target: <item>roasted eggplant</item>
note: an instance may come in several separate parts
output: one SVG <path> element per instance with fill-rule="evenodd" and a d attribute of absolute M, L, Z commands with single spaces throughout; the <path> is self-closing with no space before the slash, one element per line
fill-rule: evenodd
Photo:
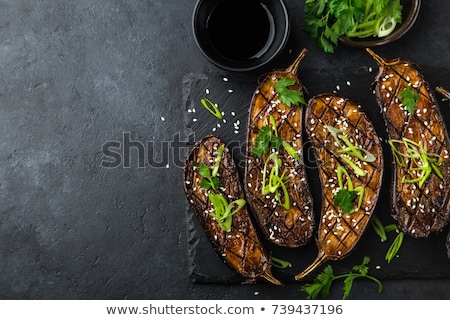
<path fill-rule="evenodd" d="M 282 284 L 271 273 L 271 257 L 262 245 L 247 209 L 244 193 L 236 166 L 231 154 L 222 139 L 212 134 L 204 138 L 194 146 L 186 162 L 184 170 L 184 188 L 187 199 L 199 222 L 216 251 L 226 264 L 244 277 L 247 283 L 252 283 L 263 279 L 277 285 Z"/>
<path fill-rule="evenodd" d="M 296 280 L 302 279 L 322 263 L 329 260 L 341 260 L 352 251 L 363 234 L 369 222 L 377 202 L 382 183 L 383 169 L 383 154 L 380 140 L 372 124 L 359 105 L 338 93 L 324 93 L 311 98 L 306 109 L 305 120 L 305 128 L 317 162 L 322 190 L 322 201 L 321 216 L 316 238 L 318 253 L 316 260 L 307 268 L 296 276 Z"/>
<path fill-rule="evenodd" d="M 432 232 L 440 232 L 448 222 L 450 214 L 450 162 L 449 158 L 450 142 L 447 130 L 433 92 L 425 79 L 422 71 L 417 64 L 399 58 L 391 60 L 384 59 L 371 50 L 367 49 L 379 66 L 379 71 L 375 79 L 374 86 L 375 95 L 384 119 L 392 153 L 393 166 L 392 197 L 393 216 L 398 222 L 399 228 L 405 233 L 416 238 L 428 237 Z"/>
<path fill-rule="evenodd" d="M 277 70 L 269 73 L 259 85 L 253 95 L 249 110 L 247 130 L 247 144 L 245 166 L 244 186 L 249 206 L 265 237 L 277 245 L 292 248 L 304 245 L 311 238 L 314 226 L 312 198 L 308 184 L 302 156 L 302 125 L 303 109 L 301 105 L 304 87 L 296 74 L 300 63 L 307 52 L 304 48 L 291 66 L 284 70 Z"/>

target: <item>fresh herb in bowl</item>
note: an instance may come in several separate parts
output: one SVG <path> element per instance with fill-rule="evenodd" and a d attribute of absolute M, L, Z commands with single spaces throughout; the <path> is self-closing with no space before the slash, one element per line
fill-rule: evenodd
<path fill-rule="evenodd" d="M 304 13 L 305 11 L 304 24 L 304 28 L 326 53 L 333 53 L 338 43 L 340 37 L 355 38 L 382 38 L 391 35 L 394 31 L 397 25 L 402 23 L 402 11 L 403 7 L 400 0 L 305 0 Z"/>

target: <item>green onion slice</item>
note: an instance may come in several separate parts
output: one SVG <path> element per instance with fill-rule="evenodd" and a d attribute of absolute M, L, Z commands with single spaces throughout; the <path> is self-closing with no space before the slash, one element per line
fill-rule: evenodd
<path fill-rule="evenodd" d="M 407 173 L 411 172 L 416 174 L 417 178 L 408 179 L 405 174 L 402 179 L 402 183 L 418 183 L 419 188 L 421 188 L 429 177 L 433 172 L 441 179 L 444 177 L 438 167 L 442 164 L 442 159 L 440 155 L 433 153 L 428 153 L 426 149 L 421 142 L 418 143 L 404 137 L 402 140 L 389 140 L 388 142 L 391 147 L 393 153 L 396 161 L 399 166 L 406 168 L 408 161 L 412 161 L 414 166 L 406 170 Z M 400 152 L 397 145 L 403 146 L 407 152 Z"/>
<path fill-rule="evenodd" d="M 213 205 L 215 210 L 209 213 L 214 218 L 215 218 L 219 225 L 223 230 L 227 232 L 231 231 L 232 216 L 240 210 L 245 206 L 246 202 L 245 200 L 241 199 L 236 200 L 230 203 L 228 203 L 225 197 L 221 194 L 208 193 L 208 197 Z"/>
<path fill-rule="evenodd" d="M 275 193 L 275 197 L 277 201 L 281 202 L 281 195 L 279 189 L 281 187 L 284 200 L 282 205 L 286 210 L 290 210 L 290 200 L 288 192 L 285 183 L 288 179 L 288 177 L 285 177 L 286 169 L 283 170 L 281 176 L 279 176 L 281 168 L 282 161 L 279 159 L 277 154 L 274 152 L 270 154 L 270 155 L 265 162 L 263 171 L 262 188 L 262 194 L 266 195 L 270 193 Z M 273 163 L 269 173 L 269 178 L 267 179 L 268 164 L 272 162 Z"/>
<path fill-rule="evenodd" d="M 219 109 L 217 105 L 210 100 L 206 98 L 202 98 L 201 101 L 202 104 L 205 109 L 207 110 L 218 119 L 222 119 L 222 114 Z"/>

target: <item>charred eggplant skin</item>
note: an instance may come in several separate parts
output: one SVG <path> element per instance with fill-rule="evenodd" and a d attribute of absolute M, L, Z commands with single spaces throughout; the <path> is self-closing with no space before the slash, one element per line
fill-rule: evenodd
<path fill-rule="evenodd" d="M 417 182 L 404 182 L 414 180 L 414 174 L 419 175 L 416 165 L 413 161 L 407 161 L 405 166 L 400 165 L 393 154 L 392 201 L 392 215 L 398 221 L 399 229 L 409 235 L 416 238 L 428 237 L 430 233 L 442 231 L 450 216 L 450 161 L 449 157 L 450 143 L 449 136 L 433 91 L 426 80 L 422 71 L 418 65 L 412 62 L 400 59 L 387 60 L 377 55 L 371 50 L 367 49 L 379 66 L 379 71 L 373 84 L 376 98 L 385 122 L 388 138 L 392 140 L 403 141 L 407 139 L 421 145 L 427 154 L 435 155 L 439 160 L 438 170 L 442 177 L 433 172 L 422 185 Z M 408 111 L 399 95 L 405 90 L 411 90 L 419 95 L 413 112 Z M 405 148 L 400 148 L 400 152 L 406 152 Z"/>
<path fill-rule="evenodd" d="M 296 82 L 288 89 L 304 91 L 303 85 L 296 74 L 300 62 L 308 50 L 303 49 L 290 67 L 285 70 L 276 70 L 267 74 L 255 90 L 250 104 L 247 128 L 247 146 L 245 164 L 244 186 L 249 205 L 256 220 L 266 239 L 279 246 L 295 248 L 306 244 L 312 236 L 314 227 L 312 198 L 307 181 L 306 172 L 301 155 L 303 146 L 302 133 L 302 127 L 303 109 L 301 105 L 287 105 L 281 102 L 274 86 L 277 82 L 285 78 L 292 79 Z M 270 116 L 275 121 L 279 136 L 293 148 L 300 158 L 296 159 L 283 149 L 277 152 L 277 156 L 282 162 L 281 167 L 287 170 L 286 176 L 288 179 L 285 184 L 290 200 L 290 208 L 286 209 L 275 198 L 272 194 L 263 195 L 262 190 L 264 166 L 269 155 L 265 154 L 260 157 L 254 156 L 253 149 L 260 130 L 269 123 Z"/>
<path fill-rule="evenodd" d="M 377 202 L 382 183 L 384 159 L 380 140 L 370 120 L 356 103 L 337 93 L 325 93 L 317 95 L 310 99 L 306 110 L 305 121 L 305 129 L 310 140 L 313 152 L 317 162 L 322 190 L 322 201 L 321 216 L 316 238 L 318 253 L 316 260 L 306 269 L 295 277 L 296 281 L 302 279 L 322 263 L 328 260 L 341 260 L 354 249 L 364 232 L 369 222 Z M 355 199 L 353 211 L 349 212 L 344 211 L 334 200 L 339 191 L 344 188 L 359 189 L 360 205 L 356 206 L 359 201 Z M 371 161 L 364 161 L 352 156 L 345 155 L 343 151 L 348 147 L 336 141 L 336 137 L 342 137 L 352 145 L 359 150 L 365 149 L 366 154 L 371 154 Z M 344 183 L 340 181 L 339 172 L 344 168 L 348 174 Z M 349 166 L 347 159 L 354 163 L 356 167 Z"/>
<path fill-rule="evenodd" d="M 209 192 L 221 194 L 230 202 L 240 199 L 245 199 L 243 189 L 236 165 L 228 148 L 224 147 L 218 170 L 218 176 L 220 180 L 220 187 L 216 190 L 207 190 L 200 185 L 202 178 L 199 173 L 198 167 L 200 163 L 212 168 L 217 160 L 218 150 L 225 142 L 220 137 L 210 134 L 195 144 L 188 157 L 184 169 L 184 188 L 187 199 L 199 223 L 205 232 L 219 257 L 231 268 L 244 277 L 248 283 L 253 283 L 264 279 L 276 285 L 282 284 L 271 275 L 271 257 L 265 249 L 257 234 L 246 206 L 233 215 L 231 228 L 228 232 L 221 228 L 218 221 L 209 213 L 215 209 L 208 196 Z"/>

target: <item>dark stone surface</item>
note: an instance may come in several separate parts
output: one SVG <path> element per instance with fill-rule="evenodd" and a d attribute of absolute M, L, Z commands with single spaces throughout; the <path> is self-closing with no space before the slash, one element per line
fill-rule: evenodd
<path fill-rule="evenodd" d="M 218 69 L 207 62 L 195 46 L 191 28 L 191 14 L 195 1 L 113 0 L 81 1 L 55 1 L 5 0 L 0 3 L 0 193 L 0 299 L 298 299 L 303 297 L 297 283 L 275 288 L 266 284 L 250 285 L 210 283 L 201 285 L 192 281 L 192 269 L 203 266 L 191 249 L 199 245 L 208 248 L 192 222 L 182 188 L 181 166 L 192 138 L 186 108 L 192 88 L 188 86 L 190 80 L 228 77 L 249 84 L 234 89 L 238 97 L 246 97 L 261 74 L 274 68 L 284 68 L 303 46 L 310 50 L 300 69 L 300 76 L 313 93 L 333 89 L 337 83 L 344 87 L 348 77 L 374 64 L 365 51 L 341 46 L 334 55 L 323 54 L 302 30 L 302 1 L 286 0 L 292 20 L 290 41 L 281 56 L 264 70 L 246 74 L 231 74 Z M 449 64 L 450 30 L 447 26 L 450 16 L 450 2 L 432 0 L 424 2 L 417 23 L 407 35 L 395 43 L 376 50 L 386 57 L 402 57 L 418 63 L 433 80 L 432 86 L 450 87 Z M 417 249 L 414 256 L 420 261 L 418 269 L 412 260 L 398 260 L 410 276 L 383 280 L 384 291 L 379 295 L 372 283 L 357 282 L 350 297 L 356 299 L 450 299 L 450 281 L 445 265 L 427 265 L 427 261 L 441 261 L 428 250 L 422 253 Z M 111 164 L 113 159 L 102 156 L 102 148 L 110 140 L 132 148 L 128 158 L 121 152 L 122 160 L 129 160 L 128 167 L 104 168 L 101 160 Z M 436 245 L 436 254 L 445 254 L 443 237 L 437 236 L 418 248 Z M 246 120 L 241 118 L 240 134 L 244 133 Z M 210 89 L 220 93 L 224 88 L 222 84 Z M 217 259 L 213 254 L 204 252 L 205 259 Z M 339 299 L 341 292 L 335 289 L 332 297 Z M 323 77 L 323 81 L 314 80 L 315 75 Z M 360 259 L 360 252 L 349 263 Z M 446 116 L 448 104 L 442 105 Z M 337 270 L 345 264 L 336 264 Z"/>

